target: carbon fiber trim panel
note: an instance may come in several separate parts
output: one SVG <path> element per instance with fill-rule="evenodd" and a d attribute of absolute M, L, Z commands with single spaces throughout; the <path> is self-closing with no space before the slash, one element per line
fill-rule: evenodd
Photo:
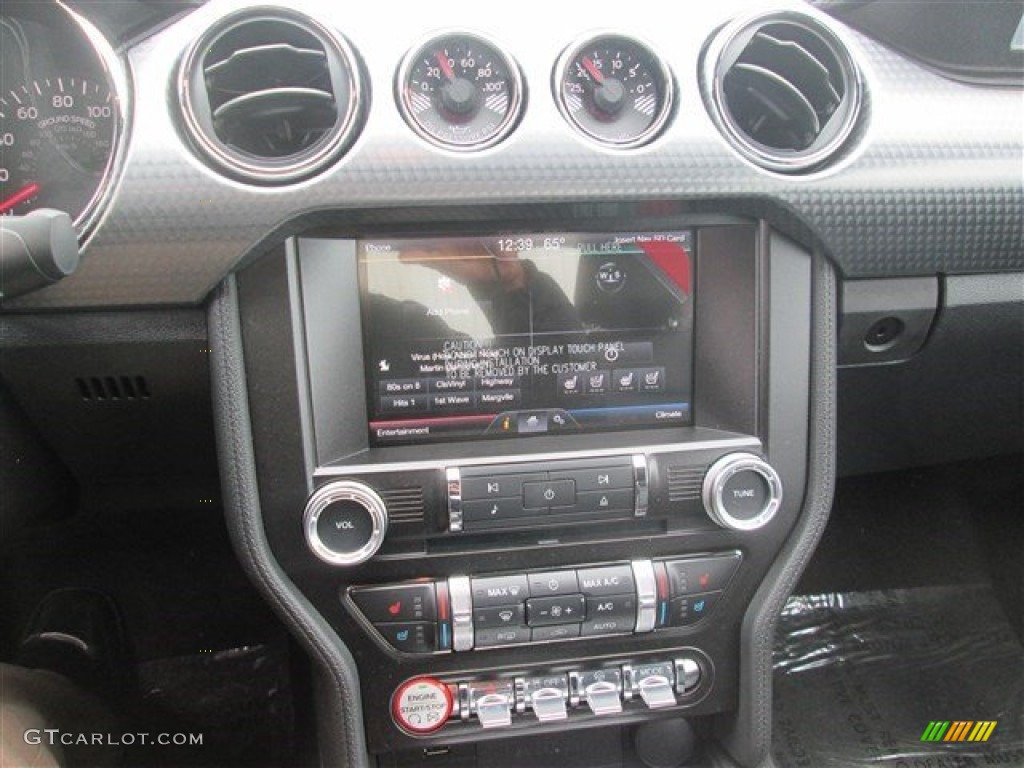
<path fill-rule="evenodd" d="M 338 3 L 295 3 L 345 34 L 366 63 L 372 100 L 363 133 L 341 161 L 318 178 L 280 188 L 253 188 L 220 176 L 197 158 L 180 132 L 173 78 L 178 60 L 188 45 L 216 19 L 246 3 L 215 0 L 128 51 L 135 82 L 135 121 L 122 180 L 75 276 L 13 305 L 25 307 L 87 307 L 199 302 L 259 241 L 297 216 L 318 211 L 378 208 L 549 203 L 553 201 L 716 200 L 720 211 L 754 213 L 819 242 L 847 277 L 1012 270 L 1024 267 L 1024 187 L 1021 174 L 1024 127 L 1024 102 L 1019 91 L 973 87 L 945 79 L 825 17 L 819 17 L 849 43 L 862 69 L 869 106 L 847 154 L 831 167 L 808 177 L 786 178 L 760 171 L 740 158 L 713 126 L 697 84 L 701 48 L 716 27 L 750 8 L 744 0 L 667 8 L 646 0 L 632 6 L 634 23 L 623 22 L 619 31 L 647 39 L 669 64 L 677 81 L 677 112 L 662 135 L 648 146 L 627 152 L 607 151 L 578 135 L 562 118 L 550 93 L 551 69 L 566 44 L 587 31 L 587 20 L 620 17 L 611 0 L 593 0 L 584 19 L 573 4 L 547 3 L 542 20 L 524 11 L 498 20 L 492 6 L 468 0 L 453 0 L 441 6 L 403 5 L 401 13 L 368 14 Z M 520 62 L 529 92 L 523 121 L 505 142 L 479 153 L 455 154 L 429 145 L 408 129 L 391 95 L 395 69 L 410 45 L 429 30 L 455 24 L 481 31 L 507 47 Z"/>

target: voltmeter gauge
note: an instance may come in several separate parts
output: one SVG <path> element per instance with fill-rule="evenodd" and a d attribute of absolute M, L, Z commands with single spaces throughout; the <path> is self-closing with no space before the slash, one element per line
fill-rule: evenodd
<path fill-rule="evenodd" d="M 475 34 L 463 32 L 450 32 L 432 38 L 409 53 L 401 65 L 397 81 L 397 99 L 404 118 L 419 135 L 436 145 L 459 151 L 481 149 L 499 143 L 514 127 L 520 114 L 523 101 L 522 79 L 516 62 L 495 44 Z"/>
<path fill-rule="evenodd" d="M 662 129 L 671 112 L 673 100 L 673 81 L 667 66 L 648 46 L 634 39 L 615 34 L 608 34 L 589 38 L 566 49 L 556 66 L 554 86 L 559 107 L 567 121 L 585 135 L 603 144 L 618 148 L 636 147 L 648 142 Z"/>

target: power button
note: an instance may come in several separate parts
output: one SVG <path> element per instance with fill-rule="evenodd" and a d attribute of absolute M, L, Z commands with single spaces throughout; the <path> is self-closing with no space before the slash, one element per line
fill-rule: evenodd
<path fill-rule="evenodd" d="M 411 679 L 398 688 L 394 695 L 392 703 L 392 715 L 397 725 L 405 731 L 415 735 L 429 734 L 441 728 L 451 716 L 454 706 L 452 694 L 447 685 L 431 677 L 423 676 Z"/>

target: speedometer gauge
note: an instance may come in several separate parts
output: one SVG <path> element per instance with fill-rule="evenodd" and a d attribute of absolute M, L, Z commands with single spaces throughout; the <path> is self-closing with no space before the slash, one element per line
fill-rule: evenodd
<path fill-rule="evenodd" d="M 120 100 L 113 89 L 111 71 L 118 64 L 97 31 L 59 4 L 46 5 L 47 13 L 38 12 L 21 17 L 5 15 L 0 21 L 0 41 L 2 45 L 0 68 L 0 215 L 23 215 L 39 208 L 52 208 L 68 213 L 82 236 L 86 235 L 107 192 L 121 135 L 122 117 Z"/>
<path fill-rule="evenodd" d="M 397 97 L 403 116 L 414 130 L 432 143 L 451 149 L 464 151 L 484 148 L 501 141 L 515 125 L 522 103 L 522 81 L 516 62 L 494 44 L 476 35 L 465 33 L 448 33 L 433 38 L 415 49 L 407 56 L 400 69 L 397 82 Z"/>
<path fill-rule="evenodd" d="M 611 34 L 593 37 L 566 50 L 555 70 L 555 87 L 559 108 L 570 123 L 585 135 L 601 143 L 618 148 L 627 148 L 641 145 L 652 139 L 664 125 L 670 113 L 673 99 L 673 82 L 667 67 L 647 46 L 631 38 Z"/>
<path fill-rule="evenodd" d="M 109 89 L 86 79 L 68 75 L 14 84 L 4 82 L 0 102 L 0 142 L 3 158 L 0 180 L 3 192 L 0 201 L 0 214 L 20 215 L 40 206 L 66 211 L 75 221 L 86 210 L 113 150 L 114 138 L 114 107 Z"/>

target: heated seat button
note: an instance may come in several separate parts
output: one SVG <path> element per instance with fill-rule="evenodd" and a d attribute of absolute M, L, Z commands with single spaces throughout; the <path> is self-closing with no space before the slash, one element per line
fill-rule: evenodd
<path fill-rule="evenodd" d="M 671 561 L 665 562 L 672 597 L 723 590 L 736 570 L 741 560 L 739 553 Z"/>
<path fill-rule="evenodd" d="M 353 600 L 364 615 L 374 624 L 389 622 L 434 621 L 437 616 L 436 603 L 433 583 L 360 588 L 352 588 L 351 595 Z"/>
<path fill-rule="evenodd" d="M 570 480 L 553 480 L 549 481 L 523 484 L 523 505 L 528 509 L 540 509 L 553 507 L 575 506 L 576 500 L 575 484 Z"/>
<path fill-rule="evenodd" d="M 691 595 L 671 600 L 669 606 L 669 616 L 668 625 L 673 626 L 687 626 L 698 622 L 708 615 L 721 597 L 722 592 L 712 592 L 708 593 Z"/>
<path fill-rule="evenodd" d="M 606 595 L 621 594 L 635 591 L 634 578 L 632 568 L 625 564 L 621 565 L 584 569 L 578 569 L 578 576 L 580 591 L 588 595 Z"/>
<path fill-rule="evenodd" d="M 586 636 L 625 633 L 632 632 L 636 624 L 636 599 L 633 594 L 627 595 L 611 595 L 596 597 L 587 597 L 586 602 L 587 619 L 581 627 L 581 635 Z"/>
<path fill-rule="evenodd" d="M 531 598 L 526 601 L 527 617 L 527 622 L 531 627 L 580 622 L 584 619 L 584 597 L 578 594 L 561 596 Z"/>
<path fill-rule="evenodd" d="M 387 642 L 398 650 L 409 653 L 429 653 L 435 651 L 435 624 L 423 622 L 400 622 L 375 625 Z"/>

